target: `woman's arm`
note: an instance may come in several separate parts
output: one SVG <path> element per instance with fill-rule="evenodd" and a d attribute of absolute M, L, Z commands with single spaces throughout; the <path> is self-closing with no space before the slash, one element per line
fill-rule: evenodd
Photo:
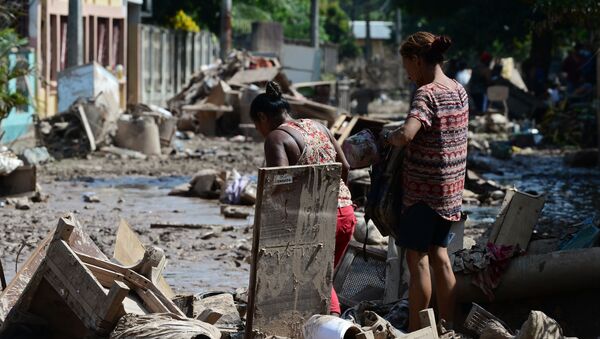
<path fill-rule="evenodd" d="M 344 183 L 347 185 L 348 174 L 350 169 L 350 166 L 346 159 L 344 154 L 339 144 L 331 132 L 327 127 L 323 126 L 323 127 L 327 132 L 336 152 L 336 161 L 342 164 L 342 172 L 341 177 Z"/>
<path fill-rule="evenodd" d="M 421 121 L 415 118 L 411 117 L 406 120 L 405 124 L 401 126 L 395 130 L 390 132 L 387 136 L 385 141 L 389 143 L 394 146 L 403 147 L 410 143 L 414 138 L 419 130 L 421 129 L 422 125 Z"/>

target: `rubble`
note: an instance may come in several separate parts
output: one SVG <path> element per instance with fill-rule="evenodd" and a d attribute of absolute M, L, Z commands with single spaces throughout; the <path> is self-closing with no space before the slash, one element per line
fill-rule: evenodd
<path fill-rule="evenodd" d="M 117 122 L 117 126 L 118 126 L 115 138 L 115 142 L 116 146 L 137 151 L 146 155 L 161 155 L 161 146 L 159 129 L 154 118 L 146 115 L 140 116 L 123 115 Z"/>
<path fill-rule="evenodd" d="M 28 210 L 32 207 L 31 206 L 29 198 L 25 197 L 20 197 L 16 198 L 10 198 L 5 201 L 10 205 L 14 205 L 16 209 L 21 210 Z"/>
<path fill-rule="evenodd" d="M 15 155 L 11 152 L 6 151 L 1 153 L 0 154 L 0 175 L 7 175 L 11 173 L 19 167 L 24 165 L 23 161 L 21 160 Z"/>
<path fill-rule="evenodd" d="M 97 196 L 95 192 L 91 192 L 83 195 L 83 201 L 87 203 L 99 203 L 100 201 L 99 197 Z"/>
<path fill-rule="evenodd" d="M 28 165 L 36 166 L 39 165 L 44 164 L 53 160 L 48 151 L 45 147 L 36 147 L 34 148 L 29 148 L 23 151 L 23 155 Z"/>
<path fill-rule="evenodd" d="M 238 331 L 242 329 L 243 323 L 238 310 L 234 301 L 233 295 L 229 293 L 218 293 L 214 294 L 210 293 L 209 294 L 199 295 L 194 297 L 193 308 L 194 318 L 205 321 L 210 316 L 215 317 L 216 313 L 220 316 L 214 322 L 208 321 L 212 324 L 221 329 L 226 329 Z"/>
<path fill-rule="evenodd" d="M 252 101 L 269 80 L 279 82 L 285 98 L 290 103 L 292 114 L 297 118 L 313 118 L 327 121 L 331 126 L 340 112 L 338 108 L 308 100 L 291 87 L 290 82 L 282 71 L 279 61 L 274 58 L 264 58 L 267 62 L 256 64 L 251 61 L 256 58 L 249 53 L 233 51 L 224 62 L 215 64 L 193 76 L 184 89 L 168 101 L 168 108 L 174 115 L 180 119 L 178 125 L 179 130 L 186 130 L 203 133 L 208 136 L 231 133 L 240 130 L 240 124 L 250 124 L 249 108 Z"/>

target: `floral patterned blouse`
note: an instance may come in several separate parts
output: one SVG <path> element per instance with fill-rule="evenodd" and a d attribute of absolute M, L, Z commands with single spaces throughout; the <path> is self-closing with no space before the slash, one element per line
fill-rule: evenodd
<path fill-rule="evenodd" d="M 332 163 L 336 162 L 336 151 L 333 144 L 330 139 L 329 135 L 325 133 L 319 125 L 319 123 L 309 119 L 299 119 L 283 123 L 280 127 L 286 126 L 298 132 L 303 138 L 305 145 L 301 155 L 298 160 L 297 165 L 307 165 Z M 348 188 L 344 182 L 340 179 L 340 187 L 338 199 L 338 208 L 340 208 L 352 205 L 351 194 Z"/>

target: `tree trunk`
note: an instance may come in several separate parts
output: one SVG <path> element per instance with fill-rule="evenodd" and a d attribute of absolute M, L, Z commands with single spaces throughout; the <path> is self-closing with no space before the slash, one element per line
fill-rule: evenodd
<path fill-rule="evenodd" d="M 220 55 L 222 60 L 225 60 L 228 54 L 231 49 L 232 35 L 231 11 L 232 7 L 232 0 L 222 0 L 221 5 L 221 12 L 220 47 Z"/>
<path fill-rule="evenodd" d="M 366 60 L 370 60 L 372 52 L 371 40 L 370 19 L 370 4 L 367 2 L 365 10 L 365 14 L 366 18 L 365 23 L 366 27 L 365 48 L 365 56 Z"/>

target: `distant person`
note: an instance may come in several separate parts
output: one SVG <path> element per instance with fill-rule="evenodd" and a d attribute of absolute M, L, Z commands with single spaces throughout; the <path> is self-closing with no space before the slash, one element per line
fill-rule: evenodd
<path fill-rule="evenodd" d="M 356 105 L 355 113 L 362 116 L 364 115 L 368 115 L 369 111 L 368 106 L 375 98 L 375 92 L 371 89 L 366 87 L 362 80 L 358 82 L 357 88 L 351 95 L 351 99 L 357 101 L 357 107 Z"/>
<path fill-rule="evenodd" d="M 267 167 L 322 164 L 338 162 L 342 164 L 342 178 L 339 191 L 338 200 L 335 253 L 334 254 L 334 268 L 338 265 L 352 237 L 356 222 L 351 194 L 346 184 L 349 170 L 349 165 L 340 147 L 327 127 L 313 120 L 307 119 L 294 119 L 289 115 L 290 105 L 282 96 L 281 90 L 278 84 L 274 82 L 269 82 L 266 87 L 266 93 L 259 94 L 251 103 L 250 114 L 256 128 L 265 138 L 264 148 Z M 330 314 L 340 316 L 341 310 L 336 292 L 332 288 Z"/>
<path fill-rule="evenodd" d="M 464 87 L 466 87 L 470 81 L 471 79 L 472 74 L 472 70 L 467 68 L 467 64 L 463 61 L 459 61 L 457 65 L 458 70 L 454 78 Z"/>
<path fill-rule="evenodd" d="M 409 332 L 420 329 L 419 311 L 427 308 L 431 300 L 432 290 L 430 264 L 432 268 L 439 316 L 452 324 L 455 303 L 456 281 L 448 254 L 449 232 L 452 222 L 461 220 L 461 209 L 466 169 L 469 111 L 468 96 L 462 85 L 445 75 L 441 67 L 445 53 L 452 44 L 448 37 L 435 35 L 428 32 L 418 32 L 405 39 L 400 48 L 404 67 L 410 79 L 418 88 L 412 101 L 410 110 L 404 125 L 382 137 L 392 145 L 405 148 L 402 171 L 403 193 L 402 211 L 399 223 L 396 227 L 397 245 L 407 249 L 407 260 L 410 273 L 409 294 Z"/>
<path fill-rule="evenodd" d="M 491 64 L 493 59 L 491 54 L 487 52 L 483 52 L 479 59 L 479 63 L 473 71 L 469 84 L 469 93 L 473 99 L 475 106 L 475 111 L 480 112 L 485 112 L 487 109 L 487 89 L 491 84 L 492 79 Z"/>
<path fill-rule="evenodd" d="M 562 61 L 561 69 L 566 75 L 567 93 L 570 94 L 580 85 L 581 79 L 581 73 L 582 59 L 578 52 L 577 47 L 569 51 L 568 56 Z"/>

